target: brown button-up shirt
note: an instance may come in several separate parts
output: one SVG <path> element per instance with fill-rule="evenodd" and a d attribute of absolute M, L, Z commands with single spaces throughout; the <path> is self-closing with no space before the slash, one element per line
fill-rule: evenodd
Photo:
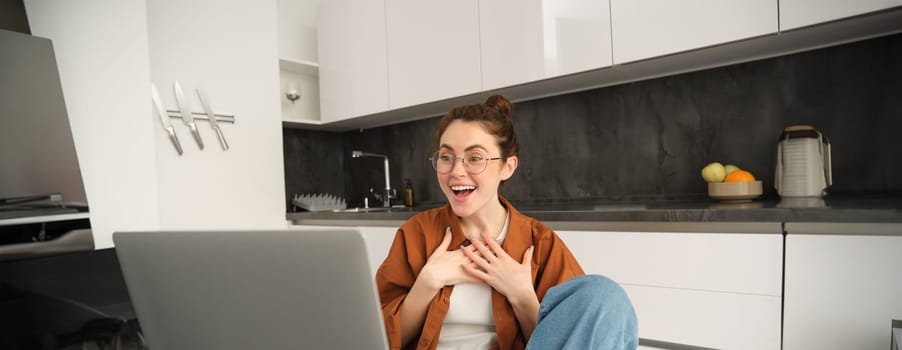
<path fill-rule="evenodd" d="M 387 257 L 377 272 L 376 280 L 389 342 L 392 349 L 401 349 L 400 306 L 431 254 L 441 243 L 446 227 L 451 227 L 452 239 L 448 250 L 458 249 L 467 238 L 462 231 L 459 221 L 449 205 L 420 213 L 409 219 L 397 232 Z M 585 273 L 562 240 L 548 227 L 537 220 L 519 213 L 506 199 L 500 197 L 501 202 L 510 211 L 510 222 L 507 235 L 501 246 L 514 260 L 521 261 L 526 249 L 535 245 L 532 262 L 533 283 L 540 303 L 549 288 Z M 505 297 L 492 289 L 492 308 L 499 349 L 524 349 L 527 341 L 520 328 L 512 307 Z M 448 310 L 453 286 L 445 286 L 434 298 L 428 309 L 420 336 L 409 344 L 407 348 L 426 349 L 435 349 L 443 322 Z"/>

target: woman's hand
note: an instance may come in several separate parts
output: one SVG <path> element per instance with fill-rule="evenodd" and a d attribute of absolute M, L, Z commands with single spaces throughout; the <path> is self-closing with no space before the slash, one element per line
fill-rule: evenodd
<path fill-rule="evenodd" d="M 464 254 L 462 250 L 457 250 L 447 251 L 451 240 L 451 230 L 448 226 L 442 241 L 429 258 L 420 273 L 418 279 L 424 279 L 423 282 L 430 288 L 436 290 L 448 285 L 452 285 L 464 282 L 479 282 L 479 279 L 466 273 L 462 267 L 471 264 L 470 259 Z"/>
<path fill-rule="evenodd" d="M 530 302 L 538 300 L 533 287 L 531 264 L 533 247 L 528 248 L 525 253 L 520 264 L 508 255 L 498 243 L 482 234 L 479 238 L 472 240 L 473 244 L 460 250 L 472 263 L 464 265 L 464 270 L 469 274 L 487 283 L 504 296 L 514 305 L 524 302 Z"/>

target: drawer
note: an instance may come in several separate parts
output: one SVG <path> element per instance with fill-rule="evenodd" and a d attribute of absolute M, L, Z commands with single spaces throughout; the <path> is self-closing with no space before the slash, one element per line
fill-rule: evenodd
<path fill-rule="evenodd" d="M 780 349 L 781 315 L 781 297 L 692 290 L 622 284 L 635 308 L 639 323 L 639 337 L 643 339 L 708 348 L 729 349 Z"/>
<path fill-rule="evenodd" d="M 652 232 L 557 231 L 587 273 L 604 275 L 620 283 L 649 286 L 776 296 L 782 296 L 783 237 L 779 234 Z"/>

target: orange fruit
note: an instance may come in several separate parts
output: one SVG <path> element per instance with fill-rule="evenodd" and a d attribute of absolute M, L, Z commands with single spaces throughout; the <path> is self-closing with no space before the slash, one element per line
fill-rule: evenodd
<path fill-rule="evenodd" d="M 755 177 L 749 172 L 745 170 L 736 170 L 727 175 L 722 182 L 752 182 L 756 181 Z"/>

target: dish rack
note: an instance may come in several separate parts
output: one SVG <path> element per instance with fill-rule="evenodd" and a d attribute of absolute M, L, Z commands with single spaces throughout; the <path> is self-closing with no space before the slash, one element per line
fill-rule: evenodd
<path fill-rule="evenodd" d="M 311 211 L 327 211 L 345 209 L 346 205 L 345 199 L 335 195 L 327 194 L 296 194 L 292 200 L 292 203 L 296 206 Z"/>

